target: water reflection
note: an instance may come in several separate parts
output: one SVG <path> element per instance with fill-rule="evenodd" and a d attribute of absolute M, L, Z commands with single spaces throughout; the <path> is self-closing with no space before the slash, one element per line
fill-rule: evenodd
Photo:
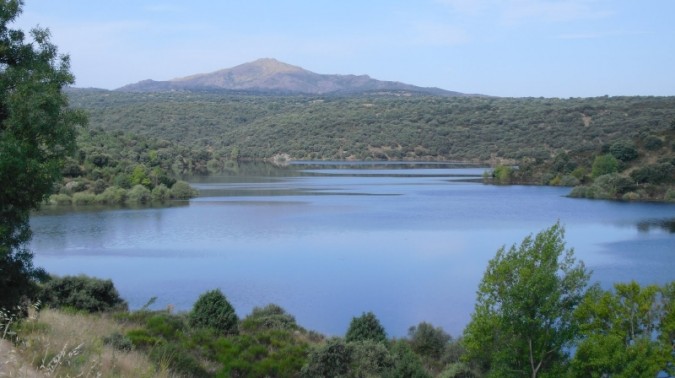
<path fill-rule="evenodd" d="M 567 243 L 593 272 L 593 279 L 607 286 L 618 280 L 635 279 L 643 283 L 662 283 L 672 279 L 675 268 L 675 235 L 671 231 L 675 213 L 675 205 L 569 199 L 566 188 L 519 186 L 490 186 L 466 180 L 482 176 L 482 169 L 434 164 L 386 165 L 346 164 L 342 168 L 328 163 L 304 163 L 278 169 L 266 165 L 240 166 L 238 175 L 192 178 L 202 194 L 185 206 L 166 208 L 125 209 L 44 213 L 32 218 L 36 263 L 57 274 L 87 274 L 113 279 L 121 293 L 135 309 L 157 295 L 157 309 L 172 303 L 179 310 L 188 310 L 201 292 L 220 287 L 243 317 L 255 306 L 277 303 L 295 315 L 300 325 L 329 334 L 344 334 L 351 317 L 370 310 L 377 314 L 391 336 L 403 336 L 409 327 L 423 321 L 433 322 L 457 336 L 469 319 L 477 286 L 487 264 L 499 247 L 520 242 L 526 235 L 540 231 L 559 220 L 567 229 Z"/>

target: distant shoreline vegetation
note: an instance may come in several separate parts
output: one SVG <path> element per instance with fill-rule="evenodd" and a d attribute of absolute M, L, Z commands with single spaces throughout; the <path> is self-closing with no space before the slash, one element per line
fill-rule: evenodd
<path fill-rule="evenodd" d="M 144 203 L 188 197 L 167 195 L 177 177 L 239 171 L 239 162 L 272 162 L 281 166 L 292 160 L 375 161 L 460 161 L 489 165 L 495 169 L 485 182 L 500 184 L 531 184 L 575 187 L 571 195 L 576 197 L 629 200 L 675 201 L 675 97 L 603 97 L 580 99 L 449 97 L 422 95 L 400 96 L 372 93 L 345 95 L 290 95 L 197 91 L 142 93 L 97 90 L 69 89 L 67 93 L 72 107 L 84 110 L 89 114 L 90 128 L 80 130 L 77 138 L 78 152 L 66 161 L 62 171 L 64 179 L 49 202 L 82 205 L 93 203 Z M 119 200 L 120 189 L 126 190 L 126 199 Z"/>

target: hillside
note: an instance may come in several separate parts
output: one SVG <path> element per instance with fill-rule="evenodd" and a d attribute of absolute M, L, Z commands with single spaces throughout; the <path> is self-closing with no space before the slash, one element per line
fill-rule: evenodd
<path fill-rule="evenodd" d="M 121 87 L 117 91 L 128 92 L 156 92 L 181 90 L 186 91 L 247 91 L 264 93 L 303 94 L 356 93 L 375 91 L 388 91 L 422 93 L 434 95 L 449 96 L 460 96 L 464 94 L 435 88 L 424 88 L 398 82 L 376 80 L 366 75 L 331 75 L 319 74 L 288 64 L 272 59 L 267 58 L 210 73 L 200 74 L 164 81 L 146 80 Z"/>
<path fill-rule="evenodd" d="M 113 91 L 73 90 L 69 92 L 72 106 L 86 109 L 90 115 L 90 128 L 126 132 L 176 143 L 183 146 L 206 147 L 213 156 L 229 156 L 235 148 L 240 159 L 265 159 L 282 153 L 296 159 L 460 160 L 480 162 L 515 161 L 523 158 L 548 159 L 560 151 L 593 151 L 616 140 L 666 130 L 675 118 L 675 97 L 607 97 L 580 99 L 507 98 L 370 95 L 350 96 L 269 96 L 217 93 L 166 92 L 162 93 L 129 93 Z"/>

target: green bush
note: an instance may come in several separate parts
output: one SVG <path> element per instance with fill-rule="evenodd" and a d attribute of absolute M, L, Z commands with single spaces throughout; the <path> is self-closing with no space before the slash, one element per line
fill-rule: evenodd
<path fill-rule="evenodd" d="M 106 188 L 101 194 L 96 195 L 96 202 L 100 204 L 107 204 L 111 205 L 116 204 L 125 204 L 127 197 L 127 191 L 121 187 L 115 186 Z"/>
<path fill-rule="evenodd" d="M 351 322 L 346 334 L 345 339 L 348 342 L 370 340 L 378 342 L 385 342 L 387 338 L 386 333 L 379 321 L 371 311 L 367 313 L 363 313 L 360 317 L 354 317 Z"/>
<path fill-rule="evenodd" d="M 149 203 L 152 198 L 151 193 L 149 189 L 143 185 L 137 183 L 128 193 L 128 201 L 133 203 L 144 204 Z"/>
<path fill-rule="evenodd" d="M 595 178 L 603 175 L 617 172 L 619 168 L 619 164 L 617 160 L 613 155 L 609 154 L 605 154 L 596 157 L 592 165 L 592 170 L 591 175 Z"/>
<path fill-rule="evenodd" d="M 241 323 L 240 328 L 244 331 L 252 332 L 273 329 L 293 330 L 298 328 L 297 324 L 294 317 L 286 312 L 283 308 L 275 304 L 270 304 L 262 308 L 255 307 L 250 315 L 243 319 Z"/>
<path fill-rule="evenodd" d="M 71 205 L 72 203 L 72 198 L 66 194 L 54 194 L 50 196 L 49 201 L 50 204 L 59 205 Z"/>
<path fill-rule="evenodd" d="M 451 338 L 441 327 L 433 327 L 430 323 L 423 322 L 418 325 L 410 328 L 408 334 L 412 350 L 419 355 L 430 358 L 431 359 L 440 360 L 444 353 L 446 347 L 451 339 Z"/>
<path fill-rule="evenodd" d="M 212 328 L 227 334 L 236 334 L 238 330 L 238 318 L 232 306 L 227 300 L 220 290 L 216 289 L 205 293 L 200 296 L 194 305 L 189 317 L 190 325 L 194 327 L 201 327 Z"/>
<path fill-rule="evenodd" d="M 325 345 L 315 348 L 309 353 L 308 362 L 302 369 L 302 376 L 307 378 L 336 377 L 347 375 L 350 369 L 352 349 L 342 339 L 334 338 L 327 341 Z"/>
<path fill-rule="evenodd" d="M 410 348 L 406 342 L 402 341 L 397 341 L 392 348 L 392 354 L 394 362 L 394 366 L 387 375 L 387 377 L 396 378 L 426 378 L 431 376 L 425 371 L 419 358 Z"/>
<path fill-rule="evenodd" d="M 72 201 L 74 205 L 90 205 L 95 203 L 96 201 L 96 195 L 92 193 L 86 192 L 76 192 L 78 193 L 74 193 L 72 197 Z"/>
<path fill-rule="evenodd" d="M 157 345 L 151 349 L 149 355 L 151 360 L 158 364 L 168 363 L 170 369 L 185 376 L 192 377 L 211 377 L 212 375 L 201 366 L 196 358 L 189 354 L 189 352 L 178 345 L 166 343 L 162 343 Z"/>
<path fill-rule="evenodd" d="M 636 159 L 638 155 L 638 152 L 635 146 L 631 141 L 622 140 L 614 143 L 609 147 L 609 151 L 612 156 L 621 161 L 626 162 Z"/>
<path fill-rule="evenodd" d="M 154 188 L 153 189 L 151 194 L 152 198 L 153 201 L 162 203 L 169 199 L 171 195 L 171 193 L 167 186 L 163 184 L 160 184 Z"/>
<path fill-rule="evenodd" d="M 176 181 L 171 188 L 171 198 L 178 199 L 183 199 L 183 200 L 192 198 L 196 196 L 197 194 L 196 190 L 191 187 L 187 182 L 183 181 Z"/>
<path fill-rule="evenodd" d="M 127 310 L 127 303 L 120 297 L 111 280 L 104 280 L 83 275 L 77 276 L 52 277 L 42 288 L 40 298 L 44 305 L 57 308 L 62 307 L 68 307 L 89 312 L 101 312 L 117 310 Z"/>

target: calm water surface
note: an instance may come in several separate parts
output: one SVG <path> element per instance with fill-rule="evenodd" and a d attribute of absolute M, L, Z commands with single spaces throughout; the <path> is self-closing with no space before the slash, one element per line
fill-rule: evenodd
<path fill-rule="evenodd" d="M 34 237 L 32 244 L 36 263 L 54 274 L 84 274 L 113 279 L 122 296 L 136 309 L 157 296 L 156 309 L 171 304 L 180 310 L 189 310 L 200 293 L 219 287 L 243 317 L 255 306 L 277 303 L 293 314 L 302 326 L 332 335 L 344 334 L 352 317 L 373 310 L 391 336 L 404 336 L 410 326 L 426 320 L 458 336 L 470 318 L 477 286 L 487 264 L 499 247 L 520 242 L 526 235 L 538 232 L 559 220 L 566 228 L 566 242 L 593 272 L 593 279 L 608 288 L 612 282 L 634 279 L 642 283 L 662 283 L 675 279 L 675 205 L 582 200 L 566 198 L 567 188 L 517 186 L 488 186 L 472 180 L 481 177 L 483 169 L 465 168 L 444 164 L 343 164 L 300 164 L 281 169 L 258 165 L 254 167 L 242 166 L 238 174 L 191 179 L 201 197 L 173 207 L 133 209 L 97 209 L 45 212 L 32 218 Z"/>

